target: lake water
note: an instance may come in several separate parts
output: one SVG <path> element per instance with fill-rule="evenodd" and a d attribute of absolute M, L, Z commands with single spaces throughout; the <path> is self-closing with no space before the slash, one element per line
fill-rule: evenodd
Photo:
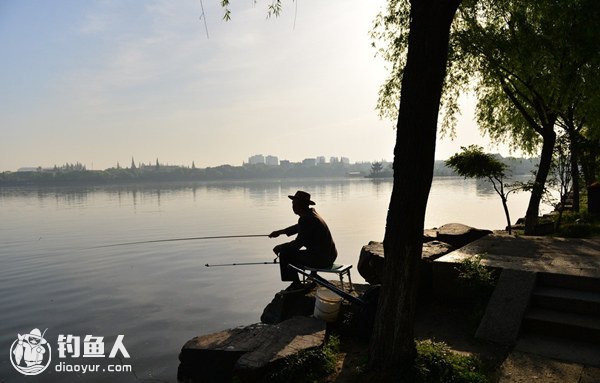
<path fill-rule="evenodd" d="M 10 364 L 9 351 L 18 334 L 28 334 L 33 328 L 48 329 L 44 337 L 52 344 L 52 362 L 46 371 L 26 380 L 36 382 L 175 382 L 179 351 L 183 343 L 194 336 L 228 328 L 258 322 L 263 309 L 277 291 L 286 286 L 279 279 L 278 267 L 273 265 L 205 268 L 206 263 L 269 261 L 274 258 L 271 248 L 287 239 L 251 238 L 155 243 L 126 246 L 92 248 L 101 245 L 168 238 L 250 234 L 266 234 L 297 222 L 287 196 L 300 189 L 310 192 L 317 203 L 316 208 L 328 223 L 339 250 L 338 263 L 356 264 L 361 247 L 370 241 L 383 239 L 386 214 L 392 185 L 390 181 L 375 181 L 364 179 L 260 181 L 197 184 L 86 188 L 0 189 L 0 356 L 0 382 L 26 381 Z M 458 221 L 479 228 L 499 229 L 504 227 L 505 221 L 499 198 L 487 184 L 459 178 L 438 178 L 433 181 L 426 221 L 427 228 Z M 67 348 L 64 359 L 58 358 L 57 341 L 59 334 L 79 336 L 82 354 L 85 335 L 104 336 L 105 358 L 74 358 Z M 71 364 L 131 364 L 133 371 L 126 373 L 56 372 L 54 366 L 60 362 Z M 509 205 L 514 220 L 525 212 L 529 194 L 522 193 L 510 196 Z M 123 344 L 130 355 L 129 359 L 107 358 L 118 335 L 124 335 Z M 353 280 L 361 282 L 358 272 L 354 271 Z"/>

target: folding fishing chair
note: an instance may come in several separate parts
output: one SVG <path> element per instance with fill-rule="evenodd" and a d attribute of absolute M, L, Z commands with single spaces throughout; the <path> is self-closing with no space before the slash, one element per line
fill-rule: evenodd
<path fill-rule="evenodd" d="M 353 265 L 333 264 L 330 268 L 314 268 L 306 266 L 300 266 L 299 268 L 304 269 L 302 270 L 308 271 L 312 274 L 318 274 L 319 272 L 326 273 L 333 273 L 338 275 L 341 285 L 342 291 L 344 288 L 344 279 L 345 274 L 348 277 L 349 291 L 353 291 L 353 288 L 350 271 Z M 306 281 L 306 276 L 303 274 L 303 281 Z"/>

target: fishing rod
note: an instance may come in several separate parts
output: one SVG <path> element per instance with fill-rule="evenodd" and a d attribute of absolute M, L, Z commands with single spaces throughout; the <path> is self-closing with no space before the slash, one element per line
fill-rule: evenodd
<path fill-rule="evenodd" d="M 216 236 L 195 237 L 181 238 L 162 239 L 156 240 L 151 240 L 131 242 L 122 243 L 106 245 L 96 246 L 91 248 L 102 248 L 119 246 L 132 245 L 151 243 L 168 242 L 180 241 L 199 240 L 221 239 L 240 238 L 265 237 L 270 236 L 267 234 L 256 234 L 254 235 L 238 235 Z"/>
<path fill-rule="evenodd" d="M 240 266 L 253 265 L 257 265 L 270 264 L 268 265 L 275 264 L 279 264 L 279 262 L 277 262 L 277 258 L 270 262 L 244 262 L 238 263 L 218 264 L 205 264 L 206 267 L 230 266 Z"/>

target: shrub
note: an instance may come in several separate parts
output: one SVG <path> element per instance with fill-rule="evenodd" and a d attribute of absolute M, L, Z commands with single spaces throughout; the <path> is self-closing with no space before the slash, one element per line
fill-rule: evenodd
<path fill-rule="evenodd" d="M 496 281 L 494 274 L 485 266 L 481 262 L 482 260 L 480 256 L 475 256 L 461 262 L 457 268 L 459 273 L 458 278 L 460 285 L 466 288 L 469 293 L 472 294 L 472 298 L 477 302 L 487 301 L 494 288 Z"/>
<path fill-rule="evenodd" d="M 458 284 L 459 290 L 464 296 L 463 302 L 469 305 L 470 314 L 468 319 L 470 327 L 476 328 L 479 324 L 484 314 L 490 297 L 494 289 L 497 280 L 496 275 L 481 263 L 481 257 L 475 256 L 470 259 L 466 259 L 457 266 L 458 276 Z"/>
<path fill-rule="evenodd" d="M 426 383 L 483 383 L 488 381 L 487 377 L 481 372 L 482 366 L 479 360 L 475 357 L 462 355 L 452 352 L 446 344 L 441 342 L 434 342 L 430 340 L 417 341 L 417 357 L 415 361 L 416 378 L 415 381 Z"/>
<path fill-rule="evenodd" d="M 594 226 L 588 223 L 568 223 L 570 224 L 565 224 L 561 226 L 557 234 L 559 236 L 569 238 L 586 238 L 592 236 L 597 231 Z"/>
<path fill-rule="evenodd" d="M 336 336 L 331 336 L 323 347 L 307 350 L 294 355 L 283 360 L 280 366 L 273 371 L 268 373 L 261 381 L 272 383 L 284 382 L 289 383 L 317 382 L 322 378 L 334 371 L 337 361 L 337 355 L 339 351 L 339 340 Z"/>

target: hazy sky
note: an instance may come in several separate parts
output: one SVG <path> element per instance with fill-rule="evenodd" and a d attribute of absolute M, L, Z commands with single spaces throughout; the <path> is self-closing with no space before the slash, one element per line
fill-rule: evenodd
<path fill-rule="evenodd" d="M 368 33 L 384 1 L 346 0 L 284 2 L 283 14 L 279 18 L 266 20 L 268 1 L 232 1 L 232 22 L 221 21 L 223 11 L 216 0 L 203 0 L 209 37 L 203 21 L 200 0 L 180 1 L 57 1 L 1 0 L 0 5 L 0 170 L 14 170 L 23 166 L 50 166 L 79 161 L 90 168 L 101 169 L 120 163 L 128 167 L 133 155 L 135 161 L 190 165 L 193 160 L 198 168 L 226 163 L 239 165 L 253 154 L 270 154 L 294 161 L 317 156 L 347 156 L 352 161 L 392 160 L 395 135 L 392 122 L 379 120 L 375 108 L 378 88 L 385 75 L 384 62 L 375 56 Z M 472 119 L 472 108 L 464 108 L 456 140 L 445 139 L 438 142 L 436 158 L 443 159 L 457 151 L 461 145 L 478 143 L 493 151 L 480 136 Z"/>

